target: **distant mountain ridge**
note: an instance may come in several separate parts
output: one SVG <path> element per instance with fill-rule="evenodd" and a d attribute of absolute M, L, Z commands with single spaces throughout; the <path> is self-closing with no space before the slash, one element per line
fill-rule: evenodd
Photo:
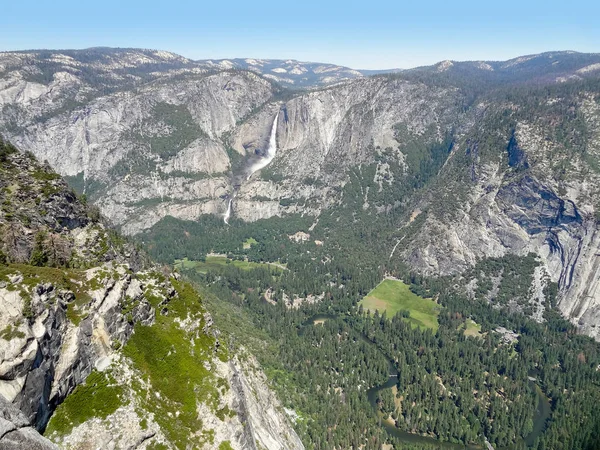
<path fill-rule="evenodd" d="M 205 60 L 197 60 L 198 63 L 209 68 L 230 69 L 244 69 L 258 73 L 285 86 L 299 88 L 322 85 L 326 85 L 359 77 L 388 73 L 396 73 L 402 69 L 376 70 L 358 70 L 339 65 L 315 62 L 305 62 L 291 59 L 285 60 L 271 59 L 235 58 L 233 59 Z"/>
<path fill-rule="evenodd" d="M 429 66 L 418 67 L 404 71 L 405 75 L 413 77 L 433 76 L 440 80 L 445 80 L 457 83 L 462 79 L 471 81 L 475 78 L 486 86 L 536 82 L 540 83 L 555 82 L 562 82 L 581 79 L 600 74 L 600 53 L 582 53 L 571 51 L 556 51 L 522 56 L 504 61 L 457 61 L 445 60 Z"/>
<path fill-rule="evenodd" d="M 130 78 L 130 81 L 148 81 L 159 74 L 196 73 L 203 71 L 248 70 L 259 74 L 286 87 L 301 88 L 327 85 L 359 77 L 385 73 L 395 73 L 401 69 L 379 70 L 358 70 L 333 64 L 314 62 L 303 62 L 295 60 L 245 58 L 192 60 L 171 52 L 146 49 L 95 47 L 81 50 L 33 50 L 0 52 L 0 75 L 18 67 L 26 71 L 30 63 L 43 64 L 46 79 L 56 70 L 67 67 L 88 71 L 92 68 L 100 77 L 110 71 L 119 76 Z M 118 77 L 107 77 L 106 83 L 113 84 L 118 81 Z"/>
<path fill-rule="evenodd" d="M 32 50 L 0 52 L 0 76 L 4 76 L 13 70 L 18 69 L 40 81 L 49 81 L 55 72 L 69 68 L 82 71 L 84 76 L 94 73 L 96 82 L 102 82 L 110 85 L 145 82 L 158 77 L 228 70 L 249 70 L 288 88 L 307 88 L 329 85 L 357 78 L 386 74 L 400 74 L 404 77 L 415 79 L 426 77 L 437 77 L 439 81 L 456 82 L 461 79 L 474 77 L 481 78 L 485 84 L 521 82 L 551 77 L 556 81 L 585 78 L 600 72 L 600 53 L 582 53 L 571 51 L 557 51 L 522 56 L 504 61 L 481 60 L 467 61 L 444 60 L 432 65 L 406 69 L 399 68 L 362 70 L 328 63 L 300 61 L 289 59 L 233 58 L 192 60 L 172 52 L 150 49 L 94 47 L 80 50 Z M 42 64 L 42 71 L 36 70 Z"/>

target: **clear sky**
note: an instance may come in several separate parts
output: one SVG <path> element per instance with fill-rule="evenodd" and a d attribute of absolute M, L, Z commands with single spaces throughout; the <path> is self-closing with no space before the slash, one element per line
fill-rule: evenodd
<path fill-rule="evenodd" d="M 194 1 L 110 0 L 0 0 L 0 50 L 15 50 L 39 48 L 82 48 L 98 46 L 153 48 L 172 51 L 193 59 L 244 57 L 294 59 L 334 63 L 362 69 L 391 68 L 406 68 L 433 63 L 444 59 L 465 60 L 502 60 L 521 55 L 552 50 L 574 50 L 584 52 L 600 52 L 600 1 L 539 1 L 517 0 L 440 1 L 436 0 L 390 1 L 340 1 L 314 0 L 280 1 L 198 0 Z"/>

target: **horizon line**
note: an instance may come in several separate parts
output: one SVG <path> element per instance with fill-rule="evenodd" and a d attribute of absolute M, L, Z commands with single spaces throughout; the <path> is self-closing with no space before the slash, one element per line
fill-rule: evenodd
<path fill-rule="evenodd" d="M 0 50 L 0 53 L 17 53 L 40 52 L 44 51 L 57 52 L 71 51 L 82 52 L 88 50 L 98 50 L 102 49 L 111 50 L 130 50 L 160 52 L 166 52 L 186 59 L 192 62 L 237 60 L 288 61 L 292 61 L 304 64 L 313 64 L 332 65 L 352 70 L 361 71 L 401 71 L 433 66 L 447 61 L 455 63 L 486 62 L 498 63 L 511 61 L 519 58 L 541 56 L 546 54 L 559 53 L 589 55 L 600 55 L 600 51 L 596 52 L 584 52 L 570 49 L 560 50 L 549 50 L 536 53 L 520 54 L 507 59 L 444 59 L 438 60 L 429 64 L 425 64 L 408 67 L 395 67 L 368 69 L 357 68 L 342 64 L 313 60 L 305 60 L 292 58 L 270 57 L 254 57 L 250 56 L 240 57 L 198 58 L 191 58 L 175 51 L 157 48 L 143 47 L 118 47 L 98 45 L 94 46 L 79 48 L 39 48 Z"/>

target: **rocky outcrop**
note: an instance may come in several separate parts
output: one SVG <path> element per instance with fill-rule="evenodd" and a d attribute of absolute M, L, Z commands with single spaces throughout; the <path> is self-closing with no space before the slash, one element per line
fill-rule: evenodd
<path fill-rule="evenodd" d="M 37 450 L 58 450 L 58 447 L 48 440 L 40 435 L 35 429 L 30 426 L 30 422 L 21 411 L 5 399 L 0 394 L 0 449 L 5 450 L 20 450 L 24 449 Z"/>
<path fill-rule="evenodd" d="M 266 379 L 255 359 L 247 354 L 243 362 L 236 358 L 227 363 L 217 362 L 213 372 L 227 382 L 229 388 L 222 396 L 219 403 L 221 408 L 226 407 L 235 414 L 219 417 L 205 405 L 198 405 L 198 415 L 204 430 L 212 436 L 211 442 L 205 442 L 202 448 L 211 449 L 218 449 L 221 443 L 226 442 L 235 450 L 259 449 L 280 450 L 302 450 L 304 446 L 293 429 L 290 421 L 274 394 L 269 390 Z M 84 448 L 91 445 L 101 448 L 127 449 L 132 448 L 145 448 L 149 445 L 159 443 L 169 446 L 169 439 L 156 421 L 156 412 L 149 411 L 143 418 L 143 423 L 138 412 L 141 406 L 135 392 L 131 391 L 126 394 L 127 399 L 116 411 L 105 418 L 93 418 L 75 427 L 66 435 L 59 436 L 51 435 L 62 448 Z M 116 355 L 108 369 L 112 372 L 120 384 L 127 386 L 139 382 L 136 371 L 127 360 Z M 115 429 L 121 432 L 115 433 Z"/>
<path fill-rule="evenodd" d="M 35 161 L 32 156 L 17 152 L 11 145 L 0 141 L 3 160 L 0 183 L 4 208 L 0 212 L 0 226 L 5 231 L 0 238 L 0 251 L 3 256 L 2 264 L 13 263 L 0 269 L 0 298 L 4 307 L 0 312 L 0 395 L 20 410 L 29 424 L 40 430 L 44 429 L 52 412 L 76 386 L 82 383 L 93 369 L 113 352 L 112 348 L 116 343 L 123 344 L 131 334 L 135 323 L 152 323 L 155 312 L 143 295 L 159 283 L 144 272 L 133 272 L 132 268 L 146 264 L 130 244 L 119 247 L 112 242 L 109 233 L 90 209 L 80 202 L 60 177 Z M 125 307 L 130 311 L 127 317 L 122 312 Z M 139 277 L 146 279 L 142 285 Z"/>
<path fill-rule="evenodd" d="M 38 430 L 43 430 L 52 412 L 76 386 L 82 383 L 94 368 L 110 357 L 117 342 L 122 345 L 131 335 L 135 323 L 153 323 L 154 310 L 144 298 L 138 280 L 133 282 L 127 266 L 114 267 L 107 265 L 101 270 L 110 270 L 110 278 L 99 278 L 97 268 L 84 272 L 87 279 L 82 279 L 82 288 L 90 289 L 91 297 L 88 304 L 81 304 L 73 292 L 50 283 L 35 284 L 30 292 L 22 284 L 32 282 L 31 278 L 25 278 L 16 270 L 11 279 L 0 292 L 0 297 L 8 307 L 0 313 L 0 327 L 6 335 L 0 342 L 1 365 L 0 394 L 20 409 Z M 126 302 L 132 302 L 132 307 L 129 318 L 121 314 Z M 72 312 L 70 321 L 67 316 L 69 308 Z"/>
<path fill-rule="evenodd" d="M 155 311 L 143 297 L 150 291 L 157 295 L 174 290 L 167 282 L 156 286 L 153 274 L 129 274 L 125 267 L 119 266 L 106 278 L 93 282 L 100 285 L 93 289 L 91 302 L 80 314 L 85 317 L 77 326 L 67 318 L 67 309 L 73 306 L 73 294 L 61 291 L 49 283 L 35 287 L 30 304 L 33 319 L 23 319 L 25 303 L 21 295 L 12 289 L 23 286 L 23 276 L 15 275 L 0 291 L 0 297 L 6 307 L 0 315 L 0 327 L 3 331 L 0 343 L 0 394 L 6 397 L 6 409 L 0 403 L 0 414 L 18 411 L 18 419 L 4 425 L 4 437 L 0 436 L 0 448 L 48 448 L 57 448 L 38 434 L 36 430 L 43 430 L 54 409 L 94 370 L 104 371 L 110 368 L 118 383 L 124 386 L 132 386 L 144 382 L 130 362 L 122 357 L 117 349 L 127 342 L 136 323 L 152 325 Z M 235 413 L 232 417 L 218 417 L 206 405 L 198 408 L 203 432 L 215 433 L 215 446 L 206 444 L 204 448 L 217 448 L 220 442 L 228 441 L 234 449 L 252 448 L 255 442 L 267 449 L 303 449 L 302 444 L 274 395 L 266 385 L 266 379 L 253 358 L 242 364 L 237 359 L 227 364 L 215 360 L 215 374 L 224 378 L 231 387 L 220 401 L 221 407 L 226 406 Z M 140 425 L 140 409 L 144 408 L 137 399 L 138 393 L 131 389 L 128 393 L 129 402 L 123 399 L 119 408 L 106 418 L 91 418 L 64 435 L 51 437 L 63 448 L 81 448 L 91 444 L 105 448 L 143 448 L 150 442 L 169 444 L 169 440 L 150 414 L 144 415 L 145 425 Z M 92 281 L 109 266 L 91 270 L 87 274 Z M 122 311 L 128 305 L 134 306 L 127 315 Z M 204 329 L 210 334 L 210 319 Z"/>
<path fill-rule="evenodd" d="M 0 382 L 0 449 L 54 449 L 59 448 L 40 435 L 49 424 L 50 438 L 62 448 L 144 448 L 154 443 L 177 449 L 192 442 L 206 448 L 218 448 L 225 440 L 235 449 L 247 448 L 257 442 L 269 449 L 302 449 L 302 445 L 265 382 L 264 376 L 257 381 L 258 363 L 238 369 L 239 362 L 221 362 L 219 333 L 191 287 L 153 264 L 132 245 L 103 225 L 94 209 L 85 205 L 55 173 L 5 142 L 0 140 L 0 229 L 9 231 L 0 235 Z M 189 418 L 190 435 L 172 433 L 182 405 L 161 394 L 156 365 L 136 364 L 136 356 L 147 349 L 137 347 L 125 356 L 124 349 L 137 331 L 166 326 L 164 347 L 155 347 L 152 352 L 188 354 L 187 364 L 195 364 L 194 371 L 205 371 L 197 385 L 176 387 L 186 390 L 186 396 L 198 395 L 197 417 Z M 251 424 L 253 431 L 248 435 L 245 431 Z M 102 401 L 96 399 L 108 391 Z M 203 391 L 211 392 L 200 399 Z"/>

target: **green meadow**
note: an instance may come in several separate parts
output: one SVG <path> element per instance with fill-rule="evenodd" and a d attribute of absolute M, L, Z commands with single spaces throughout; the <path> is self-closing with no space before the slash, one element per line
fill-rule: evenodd
<path fill-rule="evenodd" d="M 258 243 L 254 238 L 250 237 L 245 241 L 243 243 L 243 247 L 244 249 L 248 249 L 252 247 L 254 245 Z"/>
<path fill-rule="evenodd" d="M 439 326 L 437 318 L 440 308 L 438 304 L 431 299 L 426 299 L 419 296 L 410 291 L 409 286 L 401 281 L 397 280 L 386 279 L 371 291 L 360 302 L 364 309 L 373 313 L 377 310 L 380 314 L 385 311 L 387 316 L 391 318 L 401 311 L 409 311 L 410 315 L 406 320 L 415 326 L 422 328 L 429 328 L 435 332 Z"/>
<path fill-rule="evenodd" d="M 232 265 L 243 270 L 248 270 L 261 267 L 269 267 L 272 269 L 279 271 L 283 270 L 283 266 L 275 263 L 259 263 L 242 260 L 233 260 L 229 259 L 225 256 L 207 256 L 205 261 L 187 260 L 189 259 L 176 260 L 174 265 L 176 269 L 193 269 L 201 273 L 205 273 L 210 270 L 217 271 L 228 265 Z"/>
<path fill-rule="evenodd" d="M 476 337 L 480 337 L 482 336 L 481 329 L 481 325 L 476 323 L 476 322 L 471 319 L 467 319 L 465 323 L 465 325 L 463 325 L 464 330 L 464 334 L 465 336 Z"/>

